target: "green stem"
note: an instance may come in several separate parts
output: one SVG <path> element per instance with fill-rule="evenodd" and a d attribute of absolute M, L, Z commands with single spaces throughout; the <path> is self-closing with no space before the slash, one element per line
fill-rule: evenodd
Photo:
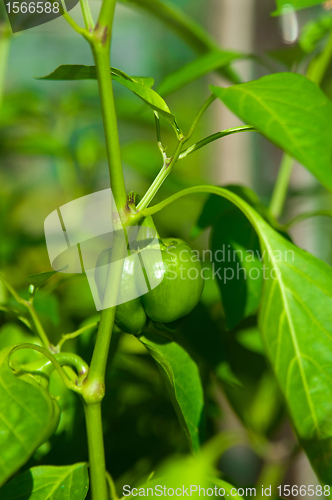
<path fill-rule="evenodd" d="M 88 371 L 89 367 L 84 361 L 84 360 L 74 353 L 58 353 L 53 355 L 55 360 L 59 363 L 61 367 L 75 367 L 76 373 L 73 372 L 74 376 L 74 380 L 71 382 L 80 382 L 86 375 Z M 19 366 L 21 371 L 32 373 L 42 373 L 48 376 L 56 369 L 55 365 L 53 363 L 52 359 L 48 358 L 46 360 L 42 358 Z"/>
<path fill-rule="evenodd" d="M 112 191 L 116 206 L 121 214 L 126 205 L 126 192 L 123 174 L 116 113 L 113 92 L 112 82 L 110 69 L 109 50 L 109 44 L 103 45 L 103 40 L 99 43 L 91 43 L 96 68 L 102 111 L 107 152 Z"/>
<path fill-rule="evenodd" d="M 87 377 L 83 383 L 83 395 L 87 425 L 92 496 L 92 500 L 108 500 L 108 493 L 104 455 L 103 434 L 101 420 L 101 403 L 105 393 L 105 376 L 111 341 L 116 309 L 116 306 L 102 310 L 101 316 L 89 372 Z M 112 251 L 112 272 L 108 273 L 104 301 L 104 305 L 117 303 L 117 297 L 120 286 L 122 273 L 124 252 L 126 248 L 125 241 L 122 241 L 121 235 L 117 237 L 115 232 Z"/>
<path fill-rule="evenodd" d="M 80 4 L 86 29 L 90 32 L 94 29 L 95 25 L 92 16 L 88 0 L 80 0 Z"/>
<path fill-rule="evenodd" d="M 7 32 L 6 26 L 4 27 L 0 27 L 0 109 L 2 104 L 4 92 L 5 83 L 5 79 L 9 54 L 10 38 L 9 32 Z"/>
<path fill-rule="evenodd" d="M 106 469 L 104 448 L 102 422 L 101 409 L 101 403 L 95 404 L 84 404 L 89 453 L 90 478 L 92 498 L 98 500 L 109 500 L 108 487 L 106 479 Z"/>
<path fill-rule="evenodd" d="M 67 11 L 66 8 L 66 4 L 65 6 L 64 0 L 60 0 L 63 8 L 63 12 L 62 16 L 75 31 L 80 34 L 85 38 L 89 40 L 89 33 L 86 29 L 82 28 L 75 22 Z"/>
<path fill-rule="evenodd" d="M 102 310 L 98 331 L 91 362 L 89 373 L 83 384 L 82 394 L 84 402 L 89 452 L 91 491 L 92 500 L 108 500 L 108 495 L 101 414 L 101 404 L 105 391 L 105 375 L 116 310 L 116 306 Z M 110 66 L 110 50 L 112 29 L 116 0 L 103 0 L 97 24 L 88 39 L 91 47 L 95 63 L 100 97 L 108 162 L 112 192 L 117 209 L 121 218 L 126 208 L 127 198 L 122 167 L 120 146 Z M 123 262 L 123 245 L 114 238 L 112 254 L 112 271 L 107 278 L 107 282 L 105 294 L 105 304 L 110 303 L 116 304 L 117 297 L 121 281 Z M 110 214 L 117 228 L 119 224 L 116 212 L 113 208 L 113 213 Z M 90 21 L 85 19 L 86 24 Z"/>
<path fill-rule="evenodd" d="M 94 329 L 98 326 L 99 322 L 94 322 L 79 329 L 74 332 L 66 334 L 63 334 L 62 337 L 56 347 L 57 351 L 60 352 L 63 345 L 67 340 L 73 339 L 79 336 L 85 332 L 89 330 L 93 330 Z"/>
<path fill-rule="evenodd" d="M 102 5 L 98 21 L 97 25 L 98 24 L 102 29 L 107 26 L 108 31 L 111 32 L 113 23 L 116 3 L 116 0 L 104 0 L 102 4 Z"/>
<path fill-rule="evenodd" d="M 212 94 L 205 102 L 197 114 L 187 134 L 184 139 L 183 143 L 186 143 L 192 136 L 201 118 L 210 105 L 215 101 L 217 97 L 216 96 Z"/>
<path fill-rule="evenodd" d="M 116 309 L 115 307 L 102 310 L 96 342 L 91 363 L 91 366 L 88 378 L 92 381 L 99 380 L 103 385 L 104 379 L 111 340 Z"/>
<path fill-rule="evenodd" d="M 118 500 L 119 497 L 118 497 L 114 481 L 111 475 L 107 472 L 106 473 L 108 484 L 109 489 L 110 497 L 112 500 Z"/>
<path fill-rule="evenodd" d="M 184 152 L 179 155 L 179 160 L 180 160 L 186 157 L 190 154 L 198 150 L 208 144 L 226 136 L 231 135 L 235 133 L 251 131 L 256 131 L 255 127 L 249 126 L 241 126 L 237 127 L 233 127 L 211 135 L 202 140 L 186 149 Z"/>
<path fill-rule="evenodd" d="M 200 109 L 197 114 L 187 134 L 180 138 L 174 154 L 171 158 L 167 158 L 164 150 L 161 144 L 160 139 L 159 121 L 156 120 L 158 145 L 164 159 L 163 166 L 157 176 L 137 207 L 138 210 L 142 210 L 148 206 L 172 170 L 174 166 L 180 157 L 184 144 L 191 138 L 201 118 L 210 105 L 213 103 L 216 97 L 212 94 L 205 102 Z M 200 147 L 204 145 L 203 143 Z"/>
<path fill-rule="evenodd" d="M 172 158 L 165 161 L 162 168 L 157 176 L 144 196 L 138 205 L 136 210 L 140 211 L 147 207 L 151 202 L 154 197 L 166 179 L 171 172 L 179 157 L 183 146 L 183 141 L 179 142 Z"/>
<path fill-rule="evenodd" d="M 84 19 L 87 30 L 82 29 L 72 20 L 68 14 L 65 16 L 68 22 L 89 41 L 93 54 L 97 75 L 109 169 L 112 192 L 116 206 L 121 218 L 126 210 L 127 198 L 122 167 L 120 146 L 110 66 L 110 52 L 112 29 L 116 0 L 103 0 L 97 24 L 92 31 L 93 22 L 89 7 L 88 0 L 80 0 Z M 96 342 L 88 375 L 82 384 L 82 395 L 85 411 L 89 453 L 91 493 L 92 500 L 108 500 L 108 495 L 101 414 L 101 404 L 105 391 L 105 374 L 115 316 L 116 306 L 102 310 Z M 122 243 L 118 244 L 117 238 L 114 238 L 112 254 L 112 275 L 108 276 L 105 294 L 105 300 L 115 304 L 120 286 L 122 273 L 124 249 Z M 113 206 L 110 215 L 113 219 L 115 227 L 122 227 Z"/>
<path fill-rule="evenodd" d="M 283 230 L 287 231 L 289 228 L 295 225 L 300 222 L 308 219 L 314 217 L 320 216 L 324 216 L 332 218 L 332 211 L 330 210 L 318 210 L 316 211 L 312 211 L 300 214 L 295 217 L 289 221 L 283 226 Z"/>
<path fill-rule="evenodd" d="M 82 390 L 81 387 L 77 386 L 73 381 L 68 378 L 64 370 L 58 360 L 52 354 L 42 347 L 38 346 L 34 344 L 23 343 L 13 347 L 12 353 L 19 350 L 24 349 L 30 349 L 38 352 L 42 354 L 48 358 L 52 363 L 55 368 L 58 372 L 62 380 L 68 389 L 81 394 Z M 70 353 L 69 352 L 66 361 L 67 365 L 69 362 Z M 76 363 L 77 361 L 77 355 L 76 357 Z"/>
<path fill-rule="evenodd" d="M 293 158 L 286 154 L 284 154 L 278 175 L 275 187 L 272 196 L 269 209 L 271 215 L 277 218 L 281 215 L 286 198 L 287 194 L 288 187 L 292 172 L 293 166 Z"/>
<path fill-rule="evenodd" d="M 30 303 L 25 303 L 27 304 L 27 308 L 29 312 L 35 327 L 37 333 L 46 349 L 50 349 L 51 344 L 42 325 L 34 308 L 32 304 Z"/>
<path fill-rule="evenodd" d="M 20 297 L 16 291 L 6 279 L 0 274 L 0 279 L 17 302 L 23 306 L 27 309 L 35 326 L 36 332 L 39 336 L 46 349 L 50 349 L 51 344 L 42 325 L 34 308 L 32 303 Z"/>
<path fill-rule="evenodd" d="M 116 306 L 102 309 L 96 342 L 90 366 L 89 374 L 86 381 L 86 394 L 89 395 L 89 385 L 92 384 L 91 389 L 97 384 L 104 386 L 106 369 L 116 310 Z M 117 298 L 121 280 L 123 264 L 123 259 L 126 248 L 125 239 L 120 235 L 115 234 L 114 238 L 111 258 L 112 262 L 110 266 L 111 272 L 108 273 L 104 299 L 104 305 L 113 304 L 117 304 Z"/>
<path fill-rule="evenodd" d="M 255 229 L 259 232 L 259 222 L 260 216 L 253 210 L 251 206 L 232 192 L 224 188 L 208 185 L 202 185 L 189 188 L 180 191 L 159 203 L 151 207 L 145 209 L 139 212 L 132 217 L 132 223 L 133 225 L 143 217 L 147 217 L 151 215 L 154 215 L 174 202 L 186 196 L 194 194 L 202 194 L 204 193 L 215 194 L 224 198 L 230 201 L 244 213 L 252 224 Z"/>
<path fill-rule="evenodd" d="M 154 197 L 171 171 L 177 161 L 182 159 L 206 145 L 220 138 L 236 133 L 248 131 L 255 131 L 255 128 L 250 126 L 241 126 L 228 129 L 212 135 L 208 137 L 188 148 L 183 152 L 181 153 L 183 146 L 187 139 L 188 135 L 190 136 L 193 131 L 191 130 L 184 140 L 178 144 L 177 148 L 170 162 L 165 161 L 163 166 L 159 173 L 139 204 L 136 208 L 140 211 L 144 210 L 151 202 Z"/>
<path fill-rule="evenodd" d="M 16 291 L 3 275 L 0 274 L 0 280 L 5 286 L 17 302 L 25 305 L 25 301 L 20 297 Z"/>
<path fill-rule="evenodd" d="M 307 78 L 309 79 L 318 85 L 322 82 L 331 60 L 332 56 L 332 30 L 331 30 L 329 38 L 326 45 L 321 53 L 313 60 L 309 66 L 307 73 Z"/>

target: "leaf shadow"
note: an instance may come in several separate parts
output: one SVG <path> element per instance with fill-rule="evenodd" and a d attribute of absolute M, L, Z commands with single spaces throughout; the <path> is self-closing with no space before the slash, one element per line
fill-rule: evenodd
<path fill-rule="evenodd" d="M 1 500 L 10 500 L 15 498 L 19 498 L 21 500 L 29 500 L 32 496 L 34 488 L 34 483 L 32 474 L 30 469 L 16 476 L 12 479 L 0 489 L 0 496 Z"/>

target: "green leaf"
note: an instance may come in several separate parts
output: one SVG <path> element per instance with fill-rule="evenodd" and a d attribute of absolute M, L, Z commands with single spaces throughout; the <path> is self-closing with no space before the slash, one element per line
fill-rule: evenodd
<path fill-rule="evenodd" d="M 151 78 L 145 79 L 141 77 L 130 77 L 120 70 L 115 68 L 111 68 L 112 79 L 129 89 L 153 109 L 162 115 L 172 124 L 174 123 L 174 117 L 171 113 L 167 105 L 160 95 L 159 95 L 151 88 Z M 75 65 L 61 65 L 48 75 L 38 78 L 44 80 L 76 80 L 97 79 L 96 67 L 92 66 Z"/>
<path fill-rule="evenodd" d="M 274 230 L 256 211 L 240 198 L 221 189 L 216 188 L 212 191 L 218 192 L 237 205 L 249 219 L 259 235 L 265 271 L 263 296 L 259 317 L 259 326 L 262 334 L 264 345 L 273 368 L 279 386 L 286 400 L 289 412 L 300 441 L 321 481 L 331 485 L 332 477 L 332 425 L 331 421 L 332 405 L 332 274 L 331 267 L 297 247 Z"/>
<path fill-rule="evenodd" d="M 215 373 L 218 379 L 223 382 L 227 384 L 231 387 L 237 387 L 235 386 L 243 387 L 243 385 L 236 375 L 233 372 L 231 367 L 229 363 L 225 362 L 221 362 L 215 369 Z"/>
<path fill-rule="evenodd" d="M 332 104 L 317 86 L 301 75 L 290 73 L 282 73 L 267 76 L 255 81 L 227 88 L 212 87 L 212 91 L 237 115 L 244 121 L 251 125 L 301 163 L 316 176 L 325 187 L 332 190 L 332 178 L 331 157 L 332 145 L 331 141 L 332 133 L 332 122 L 329 118 L 332 114 Z"/>
<path fill-rule="evenodd" d="M 159 94 L 165 96 L 176 91 L 195 80 L 209 73 L 228 65 L 232 61 L 245 56 L 239 53 L 222 51 L 220 50 L 214 50 L 199 57 L 193 61 L 169 75 L 162 81 L 158 88 Z"/>
<path fill-rule="evenodd" d="M 87 80 L 91 79 L 95 80 L 97 79 L 97 75 L 95 66 L 79 65 L 61 65 L 51 73 L 43 77 L 36 77 L 36 79 L 45 80 Z M 116 68 L 111 67 L 110 69 L 112 77 L 116 79 L 121 79 L 136 82 L 140 84 L 148 87 L 152 87 L 154 83 L 154 79 L 147 77 L 131 77 L 124 72 Z"/>
<path fill-rule="evenodd" d="M 250 351 L 256 353 L 260 354 L 264 354 L 264 349 L 261 338 L 260 333 L 257 327 L 253 327 L 237 331 L 235 336 L 238 343 Z"/>
<path fill-rule="evenodd" d="M 317 47 L 320 41 L 326 36 L 327 36 L 332 26 L 332 19 L 331 15 L 326 13 L 317 19 L 311 20 L 302 28 L 299 40 L 299 44 L 302 50 L 306 53 L 310 53 L 314 51 Z"/>
<path fill-rule="evenodd" d="M 261 331 L 265 348 L 271 363 L 280 388 L 286 400 L 289 412 L 300 441 L 321 481 L 331 485 L 332 477 L 332 358 L 332 271 L 330 266 L 297 247 L 283 237 L 270 226 L 248 205 L 240 199 L 233 198 L 234 203 L 245 212 L 259 235 L 264 264 L 266 269 L 265 274 L 262 302 L 259 317 L 259 327 Z"/>
<path fill-rule="evenodd" d="M 159 19 L 165 24 L 189 45 L 197 54 L 203 54 L 212 50 L 219 50 L 218 42 L 210 36 L 203 28 L 187 15 L 173 3 L 165 1 L 155 0 L 122 0 L 120 2 L 144 9 Z M 235 71 L 229 67 L 219 69 L 219 73 L 227 77 L 232 83 L 239 83 L 241 80 Z"/>
<path fill-rule="evenodd" d="M 14 500 L 18 499 L 41 500 L 84 500 L 87 494 L 89 485 L 89 481 L 86 463 L 79 463 L 71 466 L 59 466 L 61 467 L 49 466 L 34 467 L 16 477 L 2 488 L 0 494 L 2 500 Z"/>
<path fill-rule="evenodd" d="M 200 446 L 200 435 L 203 418 L 204 400 L 203 391 L 198 368 L 196 364 L 185 350 L 177 344 L 157 335 L 149 334 L 138 338 L 162 369 L 161 372 L 165 378 L 165 382 L 181 425 L 187 437 L 190 447 L 193 451 L 197 451 Z"/>
<path fill-rule="evenodd" d="M 272 14 L 275 15 L 279 15 L 283 13 L 283 10 L 286 5 L 288 6 L 292 6 L 295 10 L 299 10 L 303 9 L 324 3 L 325 0 L 276 0 L 277 10 Z"/>
<path fill-rule="evenodd" d="M 282 64 L 290 71 L 291 71 L 295 64 L 299 63 L 305 58 L 306 54 L 298 44 L 293 46 L 286 48 L 270 51 L 266 53 L 268 56 Z"/>
<path fill-rule="evenodd" d="M 260 327 L 266 349 L 280 387 L 285 397 L 298 436 L 313 466 L 321 480 L 327 484 L 332 484 L 332 425 L 331 421 L 332 403 L 332 276 L 331 267 L 288 242 L 266 224 L 260 221 L 258 226 L 268 275 L 280 276 L 266 281 L 260 313 Z"/>
<path fill-rule="evenodd" d="M 36 274 L 30 275 L 26 278 L 28 282 L 37 288 L 41 286 L 49 280 L 52 276 L 58 272 L 59 271 L 51 271 L 47 272 L 44 272 Z"/>
<path fill-rule="evenodd" d="M 262 334 L 264 345 L 280 388 L 287 403 L 289 413 L 298 436 L 320 480 L 328 485 L 332 485 L 332 296 L 332 270 L 330 266 L 297 247 L 274 230 L 250 205 L 233 193 L 221 188 L 210 186 L 198 186 L 178 193 L 159 205 L 162 207 L 186 195 L 205 192 L 219 195 L 233 202 L 248 218 L 255 228 L 260 239 L 263 261 L 266 268 L 263 291 L 263 297 L 259 315 L 259 327 Z"/>
<path fill-rule="evenodd" d="M 15 348 L 11 346 L 0 350 L 0 447 L 1 451 L 0 462 L 0 486 L 4 484 L 21 466 L 25 464 L 35 450 L 53 434 L 58 424 L 59 418 L 59 408 L 56 402 L 43 387 L 38 384 L 32 376 L 28 375 L 17 377 L 9 365 L 9 359 Z"/>

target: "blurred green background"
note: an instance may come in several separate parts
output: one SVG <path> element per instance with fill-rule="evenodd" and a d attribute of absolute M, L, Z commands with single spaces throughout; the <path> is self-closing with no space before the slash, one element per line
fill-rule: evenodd
<path fill-rule="evenodd" d="M 69 28 L 62 18 L 12 36 L 8 41 L 8 59 L 2 30 L 0 61 L 0 90 L 4 81 L 3 99 L 0 105 L 0 270 L 18 291 L 27 294 L 27 275 L 51 270 L 44 238 L 44 219 L 56 208 L 76 198 L 109 187 L 108 172 L 97 84 L 93 81 L 67 82 L 40 81 L 34 78 L 48 74 L 61 64 L 94 64 L 88 44 Z M 229 479 L 239 485 L 254 484 L 262 472 L 265 446 L 293 446 L 295 442 L 259 343 L 249 321 L 243 328 L 249 335 L 225 333 L 221 302 L 216 284 L 212 280 L 206 284 L 202 302 L 175 337 L 199 362 L 206 390 L 207 438 L 219 432 L 241 429 L 244 422 L 252 439 L 251 445 L 230 450 L 219 465 Z M 107 463 L 118 484 L 127 484 L 147 473 L 168 455 L 187 451 L 186 444 L 157 367 L 133 337 L 123 336 L 107 381 L 108 389 L 104 409 Z M 230 137 L 213 144 L 178 163 L 155 199 L 160 200 L 182 188 L 201 183 L 243 183 L 255 189 L 266 204 L 271 194 L 282 152 L 256 134 L 244 136 Z M 111 64 L 131 75 L 154 77 L 157 86 L 167 74 L 194 59 L 195 53 L 183 41 L 154 18 L 119 3 L 116 14 Z M 226 48 L 261 54 L 286 47 L 278 19 L 269 16 L 275 5 L 273 0 L 173 0 L 174 4 L 206 27 Z M 127 190 L 144 194 L 161 166 L 152 112 L 127 90 L 115 84 L 116 104 Z M 56 343 L 62 334 L 73 331 L 97 314 L 85 276 L 67 276 L 59 274 L 47 283 L 36 298 L 36 308 L 51 339 Z M 59 381 L 54 380 L 54 391 L 58 391 L 63 412 L 59 429 L 51 441 L 38 450 L 28 465 L 39 463 L 67 464 L 87 460 L 83 417 L 76 395 L 65 393 Z M 194 248 L 202 250 L 208 245 L 208 231 L 194 241 L 190 241 L 190 232 L 201 211 L 205 196 L 184 199 L 156 216 L 155 221 L 161 237 L 183 237 Z M 302 167 L 296 166 L 284 219 L 307 209 L 331 208 L 332 200 Z M 184 131 L 188 129 L 197 111 L 209 94 L 208 84 L 220 81 L 215 75 L 209 75 L 165 99 Z M 295 242 L 327 262 L 332 263 L 331 220 L 317 218 L 299 224 L 292 233 Z M 216 103 L 205 115 L 195 134 L 195 141 L 237 123 L 237 119 L 224 109 L 220 103 Z M 30 339 L 28 329 L 7 314 L 0 312 L 0 346 Z M 290 471 L 291 481 L 303 484 L 310 479 L 310 468 L 301 455 L 297 463 Z M 88 332 L 69 346 L 88 361 L 95 332 Z M 245 80 L 259 77 L 268 72 L 261 64 L 244 62 L 236 67 Z M 175 144 L 173 133 L 167 122 L 162 122 L 162 138 L 170 153 Z M 300 27 L 322 10 L 310 9 L 299 14 L 298 20 Z M 218 354 L 203 351 L 202 337 L 219 347 Z M 0 286 L 0 303 L 6 302 L 7 292 Z M 92 10 L 95 16 L 101 3 L 92 0 Z M 81 23 L 79 9 L 75 8 L 71 15 Z M 274 71 L 284 71 L 285 67 L 273 61 Z M 227 366 L 235 378 L 232 385 Z"/>

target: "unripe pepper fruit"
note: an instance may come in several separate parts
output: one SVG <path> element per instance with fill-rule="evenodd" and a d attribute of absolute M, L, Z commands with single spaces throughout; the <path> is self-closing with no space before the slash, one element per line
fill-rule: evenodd
<path fill-rule="evenodd" d="M 189 314 L 198 303 L 202 294 L 204 282 L 201 273 L 201 266 L 195 255 L 187 244 L 183 240 L 179 239 L 168 238 L 163 240 L 161 245 L 161 250 L 163 262 L 162 268 L 164 277 L 160 285 L 141 297 L 144 308 L 148 317 L 155 322 L 160 323 L 168 323 L 173 322 Z M 155 251 L 147 249 L 146 253 Z M 160 267 L 157 272 L 160 273 Z"/>
<path fill-rule="evenodd" d="M 148 273 L 153 273 L 158 278 L 162 272 L 163 280 L 159 285 L 143 295 L 138 292 L 146 285 L 142 281 L 142 272 L 135 273 L 135 269 L 123 268 L 120 291 L 121 297 L 132 296 L 133 287 L 136 287 L 138 297 L 118 305 L 116 310 L 115 323 L 122 331 L 136 335 L 142 333 L 148 325 L 150 318 L 159 329 L 165 324 L 172 323 L 189 314 L 199 301 L 203 290 L 204 282 L 202 275 L 201 266 L 196 256 L 184 240 L 171 238 L 163 240 L 159 240 L 158 250 L 151 245 L 143 246 L 144 260 L 152 263 Z M 96 280 L 99 290 L 104 290 L 106 285 L 106 278 L 100 271 L 100 266 L 108 263 L 110 259 L 110 250 L 105 250 L 98 259 L 96 271 Z M 146 217 L 142 223 L 144 237 L 149 236 L 149 227 L 151 230 L 151 239 L 155 238 L 156 234 L 155 226 L 151 217 Z M 156 259 L 156 251 L 161 252 L 162 262 Z M 140 232 L 136 241 L 140 242 Z"/>

